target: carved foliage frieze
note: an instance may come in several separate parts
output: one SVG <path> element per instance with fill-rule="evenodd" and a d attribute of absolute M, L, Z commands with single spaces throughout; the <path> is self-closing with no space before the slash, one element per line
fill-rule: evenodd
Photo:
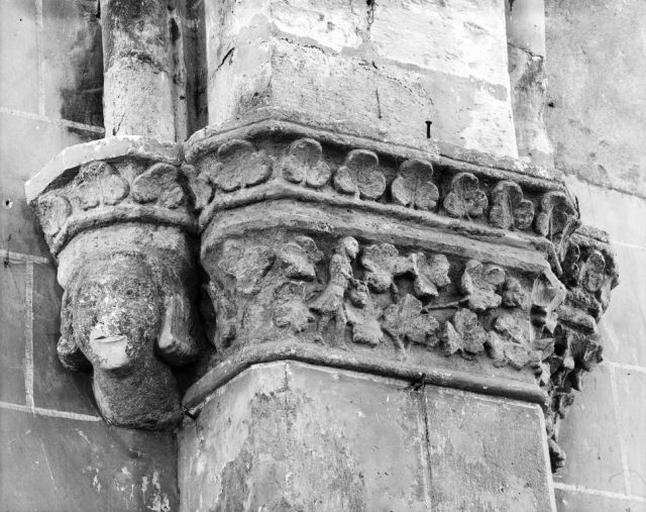
<path fill-rule="evenodd" d="M 211 186 L 198 187 L 200 177 L 194 175 L 194 169 L 190 166 L 179 167 L 168 163 L 125 157 L 111 161 L 95 161 L 82 165 L 71 179 L 39 196 L 34 205 L 48 243 L 56 253 L 62 244 L 55 244 L 56 239 L 67 233 L 69 226 L 75 223 L 80 225 L 123 220 L 127 217 L 147 219 L 158 217 L 161 222 L 188 226 L 193 222 L 192 215 L 196 204 L 205 204 L 212 197 L 203 195 Z M 197 198 L 193 196 L 194 189 L 202 195 Z"/>
<path fill-rule="evenodd" d="M 484 356 L 494 365 L 539 371 L 543 360 L 543 343 L 536 345 L 536 333 L 541 331 L 543 324 L 534 318 L 532 310 L 534 276 L 523 275 L 493 264 L 436 253 L 396 247 L 392 244 L 360 242 L 354 237 L 335 238 L 283 232 L 270 236 L 261 235 L 228 239 L 211 248 L 202 260 L 211 278 L 208 291 L 217 327 L 211 340 L 221 354 L 227 354 L 247 345 L 286 339 L 353 350 L 369 346 L 381 356 L 392 358 L 414 356 L 421 350 L 449 356 L 458 355 L 468 360 Z"/>
<path fill-rule="evenodd" d="M 300 186 L 321 194 L 321 198 L 335 195 L 348 200 L 401 207 L 485 224 L 505 230 L 528 231 L 558 242 L 578 226 L 578 211 L 565 191 L 527 187 L 520 181 L 490 177 L 484 168 L 479 175 L 416 158 L 401 159 L 366 149 L 339 148 L 308 137 L 274 141 L 269 135 L 254 142 L 238 139 L 225 142 L 215 149 L 191 156 L 189 163 L 195 166 L 195 174 L 198 178 L 190 182 L 199 189 L 194 190 L 195 197 L 208 198 L 197 203 L 203 209 L 211 203 L 216 210 L 220 201 L 242 189 L 249 189 L 270 181 Z"/>

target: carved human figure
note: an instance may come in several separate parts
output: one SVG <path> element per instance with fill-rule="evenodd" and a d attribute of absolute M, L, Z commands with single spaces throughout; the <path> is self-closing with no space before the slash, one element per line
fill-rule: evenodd
<path fill-rule="evenodd" d="M 97 405 L 107 421 L 123 426 L 142 428 L 157 428 L 169 425 L 179 418 L 180 398 L 175 379 L 169 366 L 189 362 L 197 353 L 198 347 L 191 333 L 191 313 L 185 285 L 176 273 L 155 258 L 138 252 L 129 253 L 124 251 L 110 254 L 85 262 L 72 278 L 65 293 L 62 314 L 62 336 L 58 346 L 59 356 L 64 365 L 76 369 L 89 361 L 93 368 L 93 387 Z"/>
<path fill-rule="evenodd" d="M 319 326 L 323 330 L 331 320 L 335 318 L 336 338 L 338 344 L 342 343 L 345 327 L 347 323 L 347 319 L 344 309 L 344 296 L 350 285 L 354 281 L 353 275 L 352 264 L 359 252 L 359 245 L 356 239 L 352 237 L 344 237 L 339 243 L 329 263 L 329 280 L 327 286 L 319 296 L 310 303 L 309 308 L 321 315 Z"/>

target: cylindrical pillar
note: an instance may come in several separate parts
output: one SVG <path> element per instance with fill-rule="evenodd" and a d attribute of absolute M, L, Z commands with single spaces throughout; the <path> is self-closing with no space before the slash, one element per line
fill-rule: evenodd
<path fill-rule="evenodd" d="M 170 52 L 170 32 L 167 2 L 160 0 L 101 0 L 101 16 L 103 31 L 104 71 L 104 119 L 106 136 L 129 135 L 139 135 L 151 137 L 161 141 L 175 141 L 175 130 L 172 95 L 172 60 Z"/>

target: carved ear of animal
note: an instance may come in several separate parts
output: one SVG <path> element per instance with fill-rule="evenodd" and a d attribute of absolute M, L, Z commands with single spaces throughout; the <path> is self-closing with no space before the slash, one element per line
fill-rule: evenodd
<path fill-rule="evenodd" d="M 57 344 L 57 351 L 58 357 L 61 363 L 66 369 L 79 372 L 82 371 L 89 371 L 91 368 L 91 364 L 81 351 L 76 343 L 72 339 L 61 336 Z"/>
<path fill-rule="evenodd" d="M 178 366 L 189 363 L 197 357 L 199 348 L 191 332 L 192 317 L 188 300 L 178 294 L 172 294 L 166 301 L 166 305 L 157 347 L 159 356 L 171 365 Z"/>

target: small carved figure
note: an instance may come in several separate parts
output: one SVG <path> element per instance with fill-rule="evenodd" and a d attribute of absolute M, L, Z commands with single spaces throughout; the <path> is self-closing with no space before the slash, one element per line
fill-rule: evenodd
<path fill-rule="evenodd" d="M 338 343 L 342 341 L 347 319 L 344 309 L 344 296 L 350 284 L 354 279 L 353 275 L 352 264 L 359 252 L 359 245 L 356 239 L 352 237 L 345 237 L 339 243 L 329 263 L 329 280 L 325 290 L 308 306 L 311 310 L 321 314 L 321 319 L 319 325 L 322 330 L 334 317 L 336 324 L 336 336 Z"/>

